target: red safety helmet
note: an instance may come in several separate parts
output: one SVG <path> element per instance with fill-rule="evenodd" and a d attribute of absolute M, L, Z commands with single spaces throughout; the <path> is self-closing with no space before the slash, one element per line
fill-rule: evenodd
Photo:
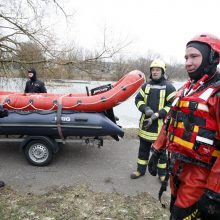
<path fill-rule="evenodd" d="M 200 42 L 208 44 L 211 48 L 211 49 L 219 54 L 219 63 L 220 61 L 220 39 L 217 37 L 213 35 L 209 34 L 199 34 L 201 35 L 197 35 L 190 40 L 187 44 L 187 45 L 192 42 Z"/>

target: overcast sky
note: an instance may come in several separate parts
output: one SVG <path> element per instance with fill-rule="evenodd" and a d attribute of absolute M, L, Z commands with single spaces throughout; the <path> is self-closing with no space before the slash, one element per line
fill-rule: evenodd
<path fill-rule="evenodd" d="M 159 53 L 165 61 L 175 60 L 179 62 L 184 62 L 185 45 L 188 40 L 198 33 L 211 33 L 220 37 L 220 0 L 128 0 L 78 0 L 68 1 L 66 0 L 65 7 L 68 11 L 75 13 L 70 22 L 67 26 L 62 24 L 64 19 L 57 20 L 56 27 L 59 27 L 59 36 L 66 40 L 73 40 L 78 44 L 85 48 L 92 49 L 98 48 L 103 40 L 103 35 L 104 27 L 107 28 L 108 41 L 115 42 L 132 42 L 123 52 L 125 56 L 136 57 L 143 56 L 147 56 L 148 52 Z"/>

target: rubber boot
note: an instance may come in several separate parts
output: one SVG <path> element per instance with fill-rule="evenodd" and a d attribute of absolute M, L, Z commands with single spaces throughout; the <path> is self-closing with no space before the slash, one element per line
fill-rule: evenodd
<path fill-rule="evenodd" d="M 0 187 L 4 187 L 5 185 L 6 184 L 2 181 L 0 181 Z"/>
<path fill-rule="evenodd" d="M 143 174 L 138 171 L 136 171 L 134 172 L 130 175 L 131 180 L 132 179 L 136 179 L 144 175 L 145 174 Z"/>
<path fill-rule="evenodd" d="M 130 176 L 131 179 L 135 179 L 140 178 L 140 177 L 145 175 L 146 171 L 146 169 L 147 165 L 144 165 L 138 164 L 137 171 L 133 172 Z"/>

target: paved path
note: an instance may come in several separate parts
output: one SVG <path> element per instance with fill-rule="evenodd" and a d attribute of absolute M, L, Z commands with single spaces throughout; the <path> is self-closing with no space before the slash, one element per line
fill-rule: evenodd
<path fill-rule="evenodd" d="M 4 180 L 6 184 L 22 192 L 44 193 L 52 186 L 68 186 L 78 184 L 88 184 L 93 191 L 114 192 L 112 191 L 129 195 L 135 195 L 142 192 L 147 192 L 156 198 L 160 185 L 158 178 L 151 176 L 147 174 L 139 179 L 133 180 L 130 179 L 130 173 L 136 169 L 137 153 L 139 144 L 137 139 L 127 140 L 122 139 L 118 142 L 111 140 L 104 140 L 104 146 L 100 149 L 94 146 L 84 146 L 78 143 L 63 145 L 58 153 L 54 155 L 52 163 L 45 167 L 36 167 L 28 164 L 22 152 L 20 152 L 17 144 L 13 143 L 1 144 L 0 149 L 0 179 Z"/>

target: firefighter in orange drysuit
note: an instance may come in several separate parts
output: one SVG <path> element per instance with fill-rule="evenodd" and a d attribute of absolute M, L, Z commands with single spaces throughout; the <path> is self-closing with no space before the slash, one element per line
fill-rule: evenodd
<path fill-rule="evenodd" d="M 171 199 L 170 207 L 171 215 L 170 220 L 183 220 L 192 219 L 213 220 L 220 220 L 220 73 L 217 72 L 217 66 L 220 61 L 220 39 L 208 34 L 204 34 L 195 37 L 187 43 L 185 55 L 185 67 L 190 78 L 188 82 L 178 91 L 164 125 L 157 139 L 153 145 L 153 152 L 148 165 L 148 169 L 151 175 L 155 176 L 157 171 L 156 167 L 160 152 L 167 148 L 170 153 L 168 169 L 168 173 L 159 194 L 160 199 L 162 191 L 166 190 L 166 184 L 170 175 Z"/>

